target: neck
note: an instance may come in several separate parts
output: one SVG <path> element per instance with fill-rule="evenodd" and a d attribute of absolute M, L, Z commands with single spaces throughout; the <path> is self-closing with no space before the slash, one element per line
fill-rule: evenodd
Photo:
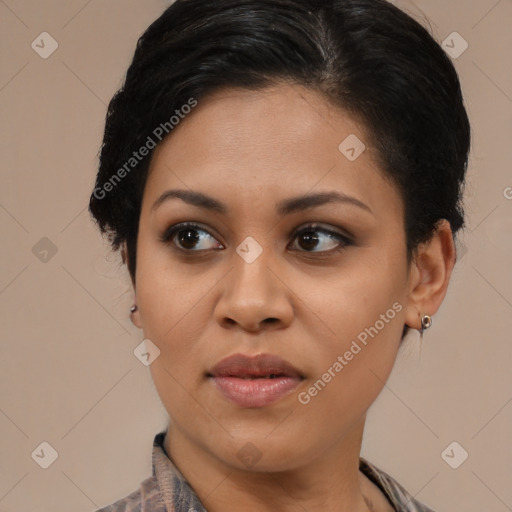
<path fill-rule="evenodd" d="M 252 510 L 260 512 L 289 512 L 299 510 L 330 512 L 369 512 L 374 510 L 369 497 L 365 496 L 369 482 L 359 471 L 359 460 L 365 416 L 325 453 L 306 454 L 304 461 L 296 461 L 295 467 L 288 467 L 281 456 L 279 465 L 272 458 L 265 463 L 265 457 L 251 468 L 244 468 L 236 457 L 219 457 L 204 448 L 171 423 L 165 439 L 165 450 L 192 487 L 205 507 L 210 512 L 233 512 L 241 510 Z M 230 446 L 230 439 L 226 443 L 223 452 L 227 454 L 237 453 L 240 447 Z M 271 444 L 267 442 L 264 453 L 273 453 Z"/>

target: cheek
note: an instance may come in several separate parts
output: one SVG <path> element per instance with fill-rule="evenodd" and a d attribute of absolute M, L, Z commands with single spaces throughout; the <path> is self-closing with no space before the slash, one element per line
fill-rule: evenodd
<path fill-rule="evenodd" d="M 304 401 L 316 402 L 315 408 L 324 406 L 344 414 L 349 410 L 355 413 L 362 413 L 374 400 L 381 390 L 393 367 L 400 344 L 404 321 L 405 281 L 403 267 L 390 257 L 389 259 L 360 260 L 361 265 L 352 267 L 351 272 L 339 273 L 336 279 L 321 284 L 322 293 L 317 295 L 315 302 L 308 298 L 308 306 L 314 311 L 318 311 L 322 322 L 322 337 L 316 336 L 317 341 L 315 349 L 311 353 L 314 385 L 305 392 Z M 318 320 L 307 325 L 313 340 L 318 333 Z"/>
<path fill-rule="evenodd" d="M 168 248 L 151 240 L 148 234 L 141 233 L 138 245 L 136 287 L 137 299 L 145 336 L 158 340 L 171 342 L 177 338 L 176 333 L 185 334 L 189 339 L 193 339 L 195 331 L 200 332 L 200 328 L 198 311 L 203 307 L 203 300 L 215 283 L 214 276 L 197 274 L 197 270 L 176 263 Z"/>
<path fill-rule="evenodd" d="M 164 402 L 178 392 L 181 385 L 188 389 L 191 384 L 191 378 L 197 378 L 200 373 L 198 362 L 204 352 L 199 345 L 211 314 L 211 306 L 208 302 L 208 295 L 216 282 L 213 276 L 196 276 L 176 271 L 169 256 L 157 246 L 144 245 L 143 237 L 140 244 L 141 249 L 137 262 L 137 301 L 143 328 L 143 336 L 149 339 L 160 349 L 160 355 L 150 366 L 154 382 Z"/>
<path fill-rule="evenodd" d="M 371 301 L 366 301 L 367 307 L 364 312 L 350 318 L 341 319 L 342 314 L 337 315 L 338 321 L 334 326 L 337 335 L 324 339 L 331 342 L 319 344 L 317 351 L 312 353 L 316 370 L 308 381 L 308 386 L 298 396 L 299 403 L 310 409 L 306 415 L 319 425 L 332 424 L 332 429 L 322 426 L 334 436 L 339 426 L 343 425 L 347 428 L 355 423 L 368 409 L 380 393 L 393 368 L 399 346 L 403 326 L 402 315 L 403 307 L 399 301 L 391 302 L 382 297 L 380 301 L 373 297 Z"/>
<path fill-rule="evenodd" d="M 369 329 L 374 335 L 379 335 L 380 339 L 399 340 L 403 325 L 404 295 L 406 288 L 404 265 L 392 257 L 379 259 L 375 257 L 360 258 L 357 263 L 334 273 L 330 277 L 319 280 L 312 276 L 306 280 L 302 279 L 304 290 L 316 289 L 319 293 L 308 293 L 302 298 L 312 311 L 318 312 L 318 316 L 328 331 L 333 349 L 340 350 L 359 336 L 363 343 Z"/>
<path fill-rule="evenodd" d="M 192 413 L 203 419 L 204 409 L 200 400 L 192 400 L 202 382 L 204 367 L 203 363 L 205 348 L 200 342 L 204 337 L 204 332 L 207 328 L 209 305 L 201 297 L 191 293 L 181 294 L 160 289 L 161 293 L 156 289 L 160 284 L 148 289 L 143 312 L 144 336 L 152 340 L 160 351 L 160 355 L 150 366 L 153 382 L 163 404 L 170 416 L 178 416 L 185 423 Z"/>
<path fill-rule="evenodd" d="M 195 376 L 198 372 L 198 362 L 202 360 L 204 349 L 201 344 L 211 316 L 211 307 L 206 296 L 211 285 L 207 282 L 196 286 L 186 293 L 180 292 L 180 285 L 176 280 L 168 281 L 162 279 L 157 281 L 147 281 L 138 292 L 138 299 L 141 303 L 140 312 L 143 323 L 144 337 L 149 339 L 158 346 L 160 351 L 159 364 L 163 365 L 177 376 L 188 373 Z"/>

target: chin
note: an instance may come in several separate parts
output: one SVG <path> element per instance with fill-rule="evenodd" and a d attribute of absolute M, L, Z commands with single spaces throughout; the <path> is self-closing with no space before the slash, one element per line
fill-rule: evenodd
<path fill-rule="evenodd" d="M 268 473 L 290 471 L 306 465 L 314 459 L 318 451 L 315 447 L 305 445 L 303 436 L 296 441 L 284 432 L 282 436 L 270 434 L 271 430 L 266 429 L 265 432 L 253 433 L 232 439 L 219 454 L 218 445 L 211 451 L 227 465 L 239 470 L 260 473 Z"/>

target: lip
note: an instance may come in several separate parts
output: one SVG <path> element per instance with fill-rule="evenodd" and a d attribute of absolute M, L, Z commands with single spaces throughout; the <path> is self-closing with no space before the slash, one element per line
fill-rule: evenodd
<path fill-rule="evenodd" d="M 302 381 L 306 377 L 290 363 L 277 356 L 269 354 L 259 354 L 255 356 L 249 356 L 242 354 L 235 354 L 218 362 L 207 375 L 216 386 L 223 396 L 240 407 L 263 407 L 274 403 L 292 392 Z"/>

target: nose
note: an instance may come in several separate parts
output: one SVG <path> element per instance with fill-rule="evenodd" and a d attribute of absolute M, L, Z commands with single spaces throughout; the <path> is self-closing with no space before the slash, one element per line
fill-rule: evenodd
<path fill-rule="evenodd" d="M 278 268 L 264 257 L 265 252 L 254 261 L 249 264 L 235 253 L 233 267 L 222 281 L 223 285 L 222 293 L 215 307 L 214 316 L 219 325 L 226 329 L 239 329 L 251 332 L 257 332 L 261 330 L 272 330 L 284 328 L 290 324 L 293 318 L 294 311 L 292 298 L 293 294 L 285 281 L 278 273 Z"/>

